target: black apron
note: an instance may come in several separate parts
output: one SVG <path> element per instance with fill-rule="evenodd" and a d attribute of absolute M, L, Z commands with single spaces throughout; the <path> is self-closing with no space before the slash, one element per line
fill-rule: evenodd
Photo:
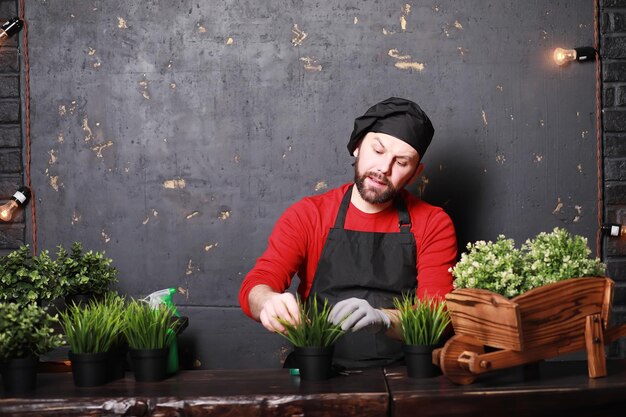
<path fill-rule="evenodd" d="M 345 193 L 339 209 L 334 227 L 330 230 L 318 264 L 309 296 L 316 296 L 322 301 L 325 297 L 332 306 L 342 300 L 352 297 L 366 299 L 374 308 L 393 308 L 393 297 L 401 297 L 403 293 L 415 291 L 417 285 L 416 244 L 411 229 L 410 215 L 400 194 L 393 202 L 398 212 L 399 224 L 397 233 L 362 232 L 343 229 L 352 193 L 353 185 Z M 334 364 L 343 367 L 361 367 L 386 365 L 402 359 L 401 342 L 386 336 L 384 331 L 374 333 L 365 329 L 354 333 L 348 332 L 336 343 L 334 354 Z"/>

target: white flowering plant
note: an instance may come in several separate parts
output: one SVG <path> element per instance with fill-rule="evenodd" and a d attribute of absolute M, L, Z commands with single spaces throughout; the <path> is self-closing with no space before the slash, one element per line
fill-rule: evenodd
<path fill-rule="evenodd" d="M 542 232 L 532 239 L 528 239 L 520 249 L 516 248 L 514 240 L 501 235 L 493 242 L 478 241 L 467 245 L 467 251 L 462 254 L 460 260 L 451 270 L 454 277 L 455 288 L 482 288 L 509 297 L 514 297 L 534 288 L 569 278 L 604 275 L 605 266 L 598 258 L 590 259 L 591 251 L 588 247 L 586 238 L 572 234 L 561 228 L 556 228 L 550 233 Z"/>

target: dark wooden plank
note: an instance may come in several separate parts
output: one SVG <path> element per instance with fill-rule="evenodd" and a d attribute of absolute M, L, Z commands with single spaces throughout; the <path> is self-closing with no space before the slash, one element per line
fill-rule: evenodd
<path fill-rule="evenodd" d="M 579 415 L 608 416 L 622 415 L 626 405 L 626 361 L 607 361 L 608 376 L 604 378 L 589 379 L 586 361 L 563 362 L 558 360 L 539 364 L 513 368 L 483 375 L 473 384 L 464 386 L 454 385 L 444 376 L 427 379 L 414 379 L 408 378 L 404 367 L 389 368 L 385 370 L 391 397 L 391 415 L 399 417 L 410 416 L 426 417 L 439 416 L 504 416 L 508 417 L 525 416 L 539 417 L 544 416 L 554 417 Z"/>
<path fill-rule="evenodd" d="M 39 374 L 37 392 L 22 398 L 0 398 L 0 415 L 31 416 L 71 416 L 88 414 L 92 416 L 137 415 L 142 416 L 259 416 L 263 415 L 280 416 L 306 415 L 311 416 L 339 415 L 346 416 L 387 416 L 389 407 L 388 394 L 382 369 L 371 369 L 348 375 L 339 375 L 326 381 L 318 382 L 301 381 L 284 369 L 241 370 L 185 371 L 160 383 L 136 383 L 130 373 L 124 378 L 101 387 L 89 388 L 74 387 L 70 373 L 50 374 Z"/>

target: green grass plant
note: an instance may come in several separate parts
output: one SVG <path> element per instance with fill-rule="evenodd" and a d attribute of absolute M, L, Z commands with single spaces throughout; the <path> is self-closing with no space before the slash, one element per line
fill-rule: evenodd
<path fill-rule="evenodd" d="M 72 353 L 101 353 L 109 351 L 111 347 L 119 341 L 125 326 L 124 316 L 125 300 L 114 293 L 107 293 L 102 300 L 93 300 L 87 304 L 70 304 L 65 311 L 60 313 L 62 326 L 67 338 Z"/>
<path fill-rule="evenodd" d="M 128 305 L 125 312 L 125 319 L 126 325 L 124 331 L 126 338 L 131 349 L 159 349 L 169 347 L 171 343 L 176 337 L 175 331 L 178 322 L 174 319 L 174 311 L 165 305 L 161 305 L 157 308 L 153 308 L 147 303 L 139 300 L 132 300 Z"/>
<path fill-rule="evenodd" d="M 279 322 L 285 327 L 286 332 L 280 334 L 295 346 L 300 347 L 323 347 L 332 345 L 345 333 L 341 328 L 341 324 L 335 325 L 327 319 L 331 309 L 326 299 L 320 307 L 316 296 L 310 296 L 308 302 L 304 303 L 298 300 L 298 304 L 300 319 L 300 323 L 295 325 L 280 319 Z"/>
<path fill-rule="evenodd" d="M 449 314 L 446 308 L 445 301 L 426 296 L 421 300 L 414 294 L 405 294 L 400 298 L 394 298 L 394 307 L 398 310 L 401 324 L 403 341 L 408 345 L 435 345 L 439 342 L 444 331 L 450 322 Z"/>

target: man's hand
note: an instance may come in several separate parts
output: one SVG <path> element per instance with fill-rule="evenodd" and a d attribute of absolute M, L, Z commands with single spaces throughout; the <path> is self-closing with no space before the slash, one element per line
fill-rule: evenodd
<path fill-rule="evenodd" d="M 249 300 L 253 316 L 259 320 L 267 330 L 274 332 L 285 333 L 285 328 L 278 320 L 279 318 L 291 324 L 300 324 L 300 316 L 297 302 L 293 294 L 289 293 L 279 293 L 274 291 L 269 287 L 264 285 L 260 285 L 253 288 L 249 295 Z"/>
<path fill-rule="evenodd" d="M 391 323 L 389 317 L 382 311 L 373 307 L 365 300 L 357 298 L 350 298 L 339 302 L 330 310 L 329 319 L 333 324 L 341 324 L 342 330 L 347 331 L 349 330 L 353 332 L 366 328 L 373 332 L 389 329 Z"/>

